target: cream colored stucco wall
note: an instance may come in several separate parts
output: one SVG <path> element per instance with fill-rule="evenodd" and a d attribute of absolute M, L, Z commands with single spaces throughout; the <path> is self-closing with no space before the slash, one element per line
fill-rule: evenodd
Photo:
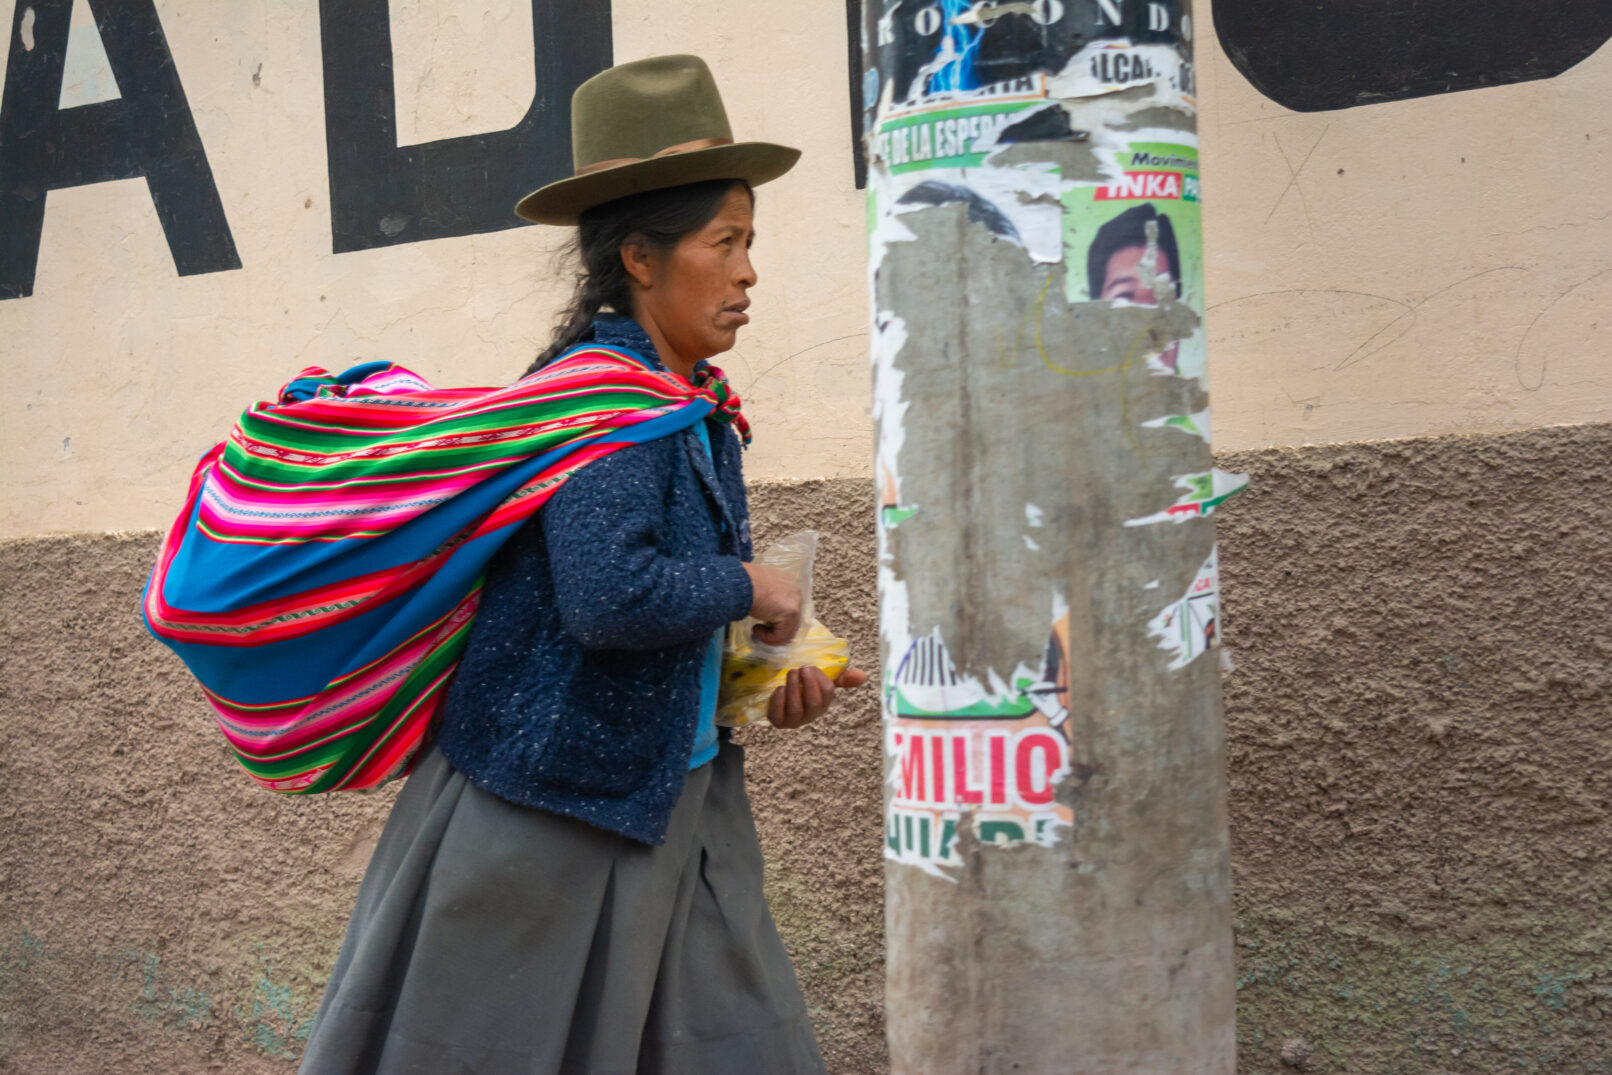
<path fill-rule="evenodd" d="M 1207 33 L 1200 35 L 1212 367 L 1218 448 L 1376 439 L 1433 431 L 1487 431 L 1612 418 L 1607 312 L 1612 297 L 1612 116 L 1612 47 L 1554 80 L 1324 114 L 1294 115 L 1262 97 L 1226 62 Z M 331 255 L 317 7 L 313 0 L 241 0 L 206 4 L 156 3 L 245 268 L 179 279 L 141 179 L 50 192 L 34 295 L 0 303 L 0 348 L 10 389 L 0 403 L 0 535 L 156 527 L 168 522 L 193 459 L 225 430 L 233 410 L 268 394 L 300 367 L 390 358 L 443 383 L 492 383 L 515 376 L 541 343 L 561 294 L 550 272 L 553 234 L 534 228 Z M 863 203 L 851 180 L 843 6 L 835 1 L 615 0 L 616 60 L 680 50 L 701 52 L 715 67 L 738 135 L 789 141 L 807 152 L 801 168 L 761 193 L 754 323 L 724 364 L 759 432 L 747 464 L 751 480 L 867 475 L 870 462 Z M 401 138 L 427 140 L 507 127 L 531 96 L 530 13 L 520 0 L 392 0 Z M 106 92 L 90 66 L 68 71 L 68 104 Z M 0 0 L 0 25 L 10 26 L 15 0 Z"/>
<path fill-rule="evenodd" d="M 1202 42 L 1200 137 L 1203 145 L 1208 319 L 1217 447 L 1233 449 L 1379 439 L 1428 433 L 1496 431 L 1612 418 L 1612 99 L 1612 44 L 1555 79 L 1323 113 L 1292 113 L 1260 95 L 1211 42 Z"/>

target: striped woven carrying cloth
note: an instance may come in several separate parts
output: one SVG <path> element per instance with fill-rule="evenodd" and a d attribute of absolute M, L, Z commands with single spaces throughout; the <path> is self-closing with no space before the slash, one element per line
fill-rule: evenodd
<path fill-rule="evenodd" d="M 277 402 L 253 405 L 193 472 L 185 506 L 167 535 L 143 597 L 143 613 L 150 632 L 177 652 L 200 681 L 226 738 L 253 780 L 275 791 L 297 793 L 373 788 L 406 773 L 430 735 L 476 612 L 485 565 L 496 549 L 579 469 L 613 451 L 687 428 L 707 416 L 732 422 L 748 444 L 748 429 L 720 371 L 703 366 L 693 385 L 625 350 L 586 344 L 506 388 L 437 389 L 399 365 L 371 362 L 336 376 L 312 367 L 282 389 Z"/>

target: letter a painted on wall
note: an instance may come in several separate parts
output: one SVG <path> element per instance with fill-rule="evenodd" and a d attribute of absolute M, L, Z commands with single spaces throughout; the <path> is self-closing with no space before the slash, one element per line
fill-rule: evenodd
<path fill-rule="evenodd" d="M 389 245 L 494 231 L 523 224 L 512 212 L 516 200 L 539 185 L 571 175 L 570 96 L 578 84 L 611 65 L 612 32 L 609 0 L 533 0 L 533 44 L 536 84 L 534 99 L 521 121 L 507 130 L 398 147 L 388 3 L 384 0 L 321 0 L 320 7 L 332 221 L 333 252 L 340 253 Z"/>
<path fill-rule="evenodd" d="M 0 102 L 0 300 L 32 294 L 48 191 L 113 180 L 144 177 L 179 276 L 241 268 L 241 264 L 208 162 L 152 0 L 88 0 L 120 97 L 65 109 L 59 108 L 73 0 L 30 0 L 15 4 L 3 98 Z"/>

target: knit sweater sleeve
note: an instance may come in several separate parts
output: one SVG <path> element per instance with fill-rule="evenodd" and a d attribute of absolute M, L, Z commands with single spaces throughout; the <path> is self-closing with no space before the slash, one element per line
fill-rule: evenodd
<path fill-rule="evenodd" d="M 711 526 L 705 512 L 673 511 L 666 503 L 669 469 L 676 461 L 677 437 L 622 448 L 574 473 L 540 512 L 562 625 L 583 647 L 593 649 L 647 650 L 700 640 L 722 625 L 745 616 L 753 604 L 753 587 L 739 557 L 716 554 L 673 558 L 659 552 L 660 538 L 669 526 Z"/>

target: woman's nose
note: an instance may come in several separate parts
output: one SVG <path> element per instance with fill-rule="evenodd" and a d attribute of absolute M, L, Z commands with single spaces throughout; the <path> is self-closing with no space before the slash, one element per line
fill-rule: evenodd
<path fill-rule="evenodd" d="M 746 287 L 754 286 L 757 281 L 757 275 L 748 251 L 745 251 L 741 256 L 734 281 L 741 286 Z"/>

